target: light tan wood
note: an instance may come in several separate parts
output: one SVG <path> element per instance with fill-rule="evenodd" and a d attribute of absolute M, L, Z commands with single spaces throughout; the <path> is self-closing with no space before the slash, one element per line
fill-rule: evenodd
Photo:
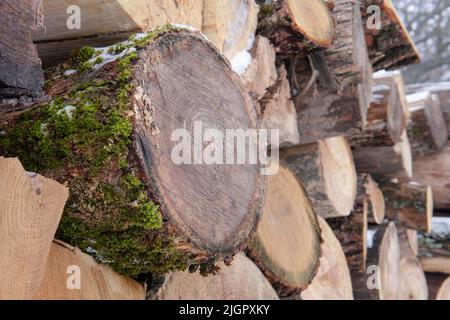
<path fill-rule="evenodd" d="M 450 300 L 450 277 L 448 278 L 447 278 L 441 286 L 437 294 L 436 299 L 437 300 Z"/>
<path fill-rule="evenodd" d="M 450 209 L 450 196 L 449 198 L 450 190 L 450 146 L 447 146 L 443 151 L 435 155 L 431 155 L 417 158 L 414 161 L 414 167 L 413 169 L 414 173 L 413 180 L 423 185 L 428 185 L 432 187 L 434 204 L 435 209 Z"/>
<path fill-rule="evenodd" d="M 281 296 L 288 296 L 302 289 L 306 288 L 316 273 L 319 264 L 320 250 L 320 231 L 316 216 L 306 193 L 294 175 L 282 165 L 277 175 L 269 177 L 268 182 L 267 196 L 264 207 L 262 218 L 257 230 L 256 236 L 250 245 L 248 254 L 253 259 L 266 275 Z"/>
<path fill-rule="evenodd" d="M 162 286 L 153 297 L 160 300 L 279 300 L 275 291 L 258 268 L 242 252 L 234 257 L 234 259 L 230 266 L 226 266 L 222 263 L 217 274 L 205 277 L 198 273 L 180 272 L 176 272 L 168 275 Z"/>
<path fill-rule="evenodd" d="M 326 4 L 319 0 L 282 0 L 280 1 L 272 1 L 262 5 L 260 19 L 258 27 L 261 34 L 269 38 L 275 45 L 278 49 L 279 53 L 284 56 L 299 53 L 307 53 L 313 48 L 321 48 L 331 46 L 334 34 L 334 26 L 331 14 Z"/>
<path fill-rule="evenodd" d="M 112 269 L 107 266 L 99 264 L 91 257 L 78 249 L 56 240 L 52 245 L 49 257 L 47 262 L 44 280 L 42 285 L 33 297 L 36 300 L 143 300 L 145 297 L 145 291 L 144 287 L 132 279 L 116 274 Z M 79 275 L 79 283 L 77 278 Z"/>
<path fill-rule="evenodd" d="M 442 256 L 435 256 L 433 257 L 421 257 L 420 260 L 422 266 L 425 272 L 440 273 L 450 274 L 450 257 Z"/>
<path fill-rule="evenodd" d="M 63 211 L 68 195 L 68 190 L 58 183 L 35 174 L 25 172 L 18 159 L 0 157 L 0 288 L 0 299 L 30 299 L 42 283 L 44 275 L 47 257 L 50 251 L 50 247 Z"/>
<path fill-rule="evenodd" d="M 353 273 L 352 277 L 355 299 L 386 300 L 394 300 L 398 299 L 398 292 L 400 285 L 400 271 L 399 267 L 400 261 L 400 249 L 396 226 L 394 222 L 390 222 L 389 224 L 385 224 L 377 228 L 371 246 L 368 251 L 367 264 L 367 268 L 373 273 Z M 375 287 L 370 289 L 368 284 Z"/>
<path fill-rule="evenodd" d="M 282 158 L 286 161 L 290 169 L 303 183 L 313 204 L 316 213 L 325 218 L 348 216 L 353 207 L 354 202 L 356 195 L 357 179 L 350 147 L 344 137 L 335 137 L 318 142 L 284 149 L 281 153 Z"/>
<path fill-rule="evenodd" d="M 257 27 L 259 7 L 254 0 L 204 0 L 203 15 L 203 22 L 202 31 L 206 36 L 230 61 L 234 56 L 240 52 L 250 50 L 255 38 L 255 32 Z"/>
<path fill-rule="evenodd" d="M 273 85 L 259 102 L 259 115 L 261 119 L 261 124 L 262 128 L 279 130 L 279 144 L 283 147 L 292 145 L 296 145 L 300 142 L 300 138 L 297 123 L 297 115 L 294 104 L 291 98 L 290 88 L 286 70 L 283 65 L 278 71 L 278 78 L 275 84 Z"/>
<path fill-rule="evenodd" d="M 33 39 L 36 43 L 44 64 L 53 64 L 65 60 L 71 51 L 61 49 L 66 46 L 64 41 L 70 41 L 77 38 L 76 47 L 81 48 L 89 39 L 95 38 L 95 42 L 90 44 L 98 46 L 110 45 L 120 40 L 126 39 L 131 32 L 145 31 L 169 23 L 174 23 L 190 25 L 200 30 L 202 26 L 202 15 L 203 5 L 202 1 L 196 0 L 168 1 L 162 0 L 43 0 L 44 8 L 44 29 L 34 35 Z M 66 12 L 70 5 L 77 5 L 81 11 L 81 29 L 68 29 L 67 20 L 71 15 Z M 58 43 L 59 49 L 57 55 L 42 49 L 50 43 Z M 119 38 L 111 39 L 110 34 L 119 34 Z"/>
<path fill-rule="evenodd" d="M 399 268 L 400 272 L 399 276 L 400 278 L 399 283 L 400 281 L 398 292 L 398 299 L 403 300 L 428 300 L 428 289 L 426 280 L 424 272 L 418 259 L 410 256 L 411 257 L 402 257 L 400 261 Z"/>
<path fill-rule="evenodd" d="M 276 55 L 273 47 L 267 38 L 261 36 L 257 36 L 254 46 L 250 52 L 252 56 L 252 62 L 241 77 L 244 84 L 252 96 L 252 97 L 259 101 L 266 93 L 266 90 L 274 84 L 278 77 L 277 70 L 275 64 Z M 286 98 L 290 98 L 290 94 L 288 91 Z"/>
<path fill-rule="evenodd" d="M 327 223 L 323 218 L 319 217 L 319 223 L 322 233 L 323 242 L 321 246 L 322 252 L 320 260 L 320 266 L 317 274 L 314 278 L 310 286 L 305 290 L 300 293 L 303 300 L 353 300 L 352 284 L 346 258 L 343 251 L 340 243 Z"/>

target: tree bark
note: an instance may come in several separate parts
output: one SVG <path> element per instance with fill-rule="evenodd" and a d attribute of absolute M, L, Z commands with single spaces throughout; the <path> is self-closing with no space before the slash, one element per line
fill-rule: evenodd
<path fill-rule="evenodd" d="M 323 242 L 321 246 L 322 252 L 319 269 L 310 286 L 305 290 L 300 293 L 303 300 L 353 300 L 353 296 L 351 279 L 346 257 L 339 241 L 328 224 L 323 218 L 319 217 L 319 224 L 322 231 L 322 236 Z"/>
<path fill-rule="evenodd" d="M 199 34 L 176 27 L 166 26 L 150 33 L 145 37 L 104 50 L 99 56 L 94 55 L 91 70 L 84 71 L 80 67 L 75 75 L 61 76 L 57 70 L 47 93 L 53 98 L 52 103 L 34 108 L 3 128 L 4 134 L 0 136 L 0 154 L 18 154 L 27 166 L 69 185 L 71 197 L 58 235 L 64 240 L 94 254 L 98 259 L 106 259 L 120 273 L 131 275 L 150 272 L 161 273 L 214 259 L 228 259 L 243 248 L 255 230 L 264 197 L 265 179 L 261 174 L 261 165 L 246 161 L 241 165 L 233 158 L 235 165 L 223 165 L 224 159 L 202 159 L 209 149 L 204 148 L 203 133 L 198 138 L 199 125 L 209 129 L 215 129 L 225 136 L 227 129 L 258 129 L 257 117 L 251 100 L 240 80 L 220 53 Z M 115 56 L 116 60 L 97 61 L 103 54 L 127 45 L 131 46 Z M 217 155 L 224 149 L 224 141 L 217 138 L 213 152 Z M 202 149 L 191 150 L 191 141 Z M 244 144 L 245 148 L 254 142 L 251 137 Z M 174 135 L 182 129 L 182 136 Z"/>
<path fill-rule="evenodd" d="M 203 6 L 203 24 L 202 31 L 206 36 L 227 58 L 231 60 L 240 52 L 250 50 L 252 47 L 258 22 L 259 7 L 254 0 L 205 0 Z"/>
<path fill-rule="evenodd" d="M 355 299 L 374 300 L 396 300 L 398 295 L 400 272 L 399 268 L 400 256 L 400 251 L 397 230 L 394 223 L 390 222 L 391 223 L 380 226 L 375 233 L 372 245 L 368 251 L 367 264 L 368 268 L 366 273 L 354 272 L 352 274 L 353 287 Z M 374 270 L 368 269 L 373 267 Z"/>
<path fill-rule="evenodd" d="M 360 12 L 358 4 L 353 1 L 341 0 L 334 2 L 333 16 L 336 21 L 336 37 L 332 46 L 328 49 L 312 53 L 308 58 L 296 57 L 288 61 L 289 69 L 292 73 L 291 86 L 295 101 L 298 117 L 298 121 L 301 143 L 314 142 L 331 137 L 351 134 L 362 130 L 365 126 L 367 113 L 371 98 L 371 90 L 372 72 L 366 49 Z"/>
<path fill-rule="evenodd" d="M 367 245 L 368 216 L 370 212 L 382 223 L 384 219 L 384 199 L 382 193 L 375 184 L 370 175 L 360 175 L 358 178 L 358 184 L 356 200 L 352 212 L 348 217 L 329 219 L 328 223 L 335 233 L 341 244 L 347 260 L 350 271 L 362 272 L 366 271 Z"/>
<path fill-rule="evenodd" d="M 276 54 L 274 49 L 267 38 L 261 36 L 257 36 L 253 47 L 250 52 L 252 57 L 252 62 L 241 77 L 244 84 L 253 98 L 258 101 L 265 95 L 267 90 L 274 85 L 278 78 L 277 69 L 275 64 Z M 290 99 L 290 92 L 288 92 L 286 98 L 286 99 Z M 288 88 L 289 90 L 289 83 Z"/>
<path fill-rule="evenodd" d="M 429 233 L 431 230 L 431 226 L 433 211 L 433 196 L 431 188 L 428 186 L 423 186 L 415 184 L 399 183 L 384 183 L 380 186 L 385 196 L 386 206 L 386 215 L 389 219 L 394 220 L 403 226 L 412 229 Z"/>
<path fill-rule="evenodd" d="M 41 63 L 34 45 L 31 39 L 31 33 L 42 25 L 42 0 L 3 0 L 0 5 L 1 16 L 0 23 L 0 98 L 18 97 L 23 95 L 30 96 L 37 96 L 41 94 L 44 80 Z M 2 106 L 0 106 L 0 114 L 2 111 Z"/>
<path fill-rule="evenodd" d="M 448 195 L 450 191 L 450 148 L 448 145 L 441 153 L 417 158 L 414 161 L 414 169 L 413 167 L 414 175 L 413 180 L 423 185 L 430 185 L 433 191 L 434 205 L 435 209 L 450 209 L 450 199 Z"/>
<path fill-rule="evenodd" d="M 357 182 L 357 178 L 349 145 L 344 137 L 336 137 L 315 143 L 307 144 L 281 150 L 280 155 L 286 162 L 289 168 L 304 185 L 316 213 L 325 218 L 348 216 L 352 210 L 356 194 Z"/>
<path fill-rule="evenodd" d="M 438 153 L 448 145 L 448 136 L 449 136 L 444 118 L 438 97 L 427 92 L 410 95 L 408 97 L 409 106 L 411 115 L 411 120 L 408 126 L 408 135 L 411 145 L 413 156 L 418 157 L 426 155 Z"/>
<path fill-rule="evenodd" d="M 134 280 L 130 278 L 123 277 L 114 272 L 111 268 L 97 263 L 92 257 L 83 253 L 77 248 L 72 247 L 60 241 L 54 241 L 51 247 L 50 254 L 47 261 L 44 280 L 39 289 L 33 297 L 34 300 L 144 300 L 145 296 L 145 291 L 144 287 Z"/>
<path fill-rule="evenodd" d="M 303 54 L 308 54 L 312 48 L 321 48 L 328 47 L 332 44 L 334 33 L 334 25 L 332 17 L 328 8 L 321 0 L 282 0 L 280 1 L 259 1 L 261 3 L 261 12 L 257 32 L 270 39 L 277 49 L 277 53 L 284 58 L 294 55 Z M 321 22 L 319 25 L 317 21 Z"/>
<path fill-rule="evenodd" d="M 131 1 L 125 0 L 80 0 L 75 3 L 79 7 L 81 14 L 80 27 L 68 28 L 68 22 L 76 22 L 76 11 L 68 11 L 75 2 L 68 0 L 62 0 L 56 1 L 44 0 L 44 29 L 36 33 L 33 38 L 37 46 L 38 51 L 45 67 L 56 65 L 63 62 L 75 51 L 86 45 L 95 46 L 108 46 L 127 39 L 133 32 L 146 31 L 170 23 L 189 25 L 199 30 L 202 26 L 202 20 L 203 2 L 195 0 L 174 1 L 156 0 L 135 0 Z"/>
<path fill-rule="evenodd" d="M 355 147 L 353 150 L 353 156 L 357 172 L 362 173 L 369 173 L 376 179 L 380 181 L 392 179 L 403 179 L 407 180 L 411 178 L 413 173 L 411 148 L 407 134 L 405 129 L 402 135 L 402 141 L 390 146 L 376 145 L 366 145 L 363 147 Z"/>
<path fill-rule="evenodd" d="M 370 59 L 375 71 L 386 69 L 386 70 L 397 69 L 401 67 L 420 62 L 420 56 L 414 42 L 402 22 L 391 0 L 365 0 L 364 22 L 366 38 Z M 377 17 L 372 10 L 368 12 L 367 8 L 374 5 L 381 9 L 381 23 L 380 28 L 373 26 L 373 18 Z"/>
<path fill-rule="evenodd" d="M 286 297 L 297 293 L 308 286 L 317 272 L 321 250 L 320 246 L 321 242 L 319 225 L 310 201 L 303 188 L 294 175 L 282 165 L 277 175 L 268 177 L 268 196 L 264 206 L 262 218 L 257 230 L 256 236 L 248 248 L 248 255 L 261 269 L 277 291 L 280 297 Z"/>
<path fill-rule="evenodd" d="M 247 258 L 243 253 L 239 253 L 229 267 L 221 263 L 220 270 L 214 275 L 205 277 L 197 273 L 181 272 L 175 272 L 168 275 L 162 285 L 150 298 L 160 300 L 278 300 L 278 296 L 264 276 L 254 263 Z"/>
<path fill-rule="evenodd" d="M 441 107 L 447 127 L 448 132 L 450 132 L 450 85 L 447 81 L 443 83 L 432 83 L 412 84 L 407 86 L 407 90 L 408 94 L 416 93 L 422 91 L 428 91 L 438 96 Z"/>
<path fill-rule="evenodd" d="M 367 115 L 367 121 L 363 132 L 352 135 L 349 139 L 350 144 L 354 147 L 373 146 L 391 146 L 401 142 L 401 137 L 406 127 L 408 119 L 408 107 L 403 92 L 401 75 L 397 75 L 393 73 L 386 73 L 384 74 L 374 74 L 372 93 L 373 91 L 372 100 Z"/>
<path fill-rule="evenodd" d="M 17 159 L 7 159 L 0 156 L 0 283 L 0 299 L 30 299 L 37 290 L 43 281 L 47 257 L 50 251 L 50 247 L 63 211 L 68 195 L 68 190 L 56 182 L 32 173 L 27 173 Z"/>
<path fill-rule="evenodd" d="M 271 87 L 258 103 L 262 129 L 263 128 L 274 130 L 279 130 L 279 142 L 280 146 L 284 147 L 293 145 L 297 145 L 300 141 L 299 131 L 297 125 L 297 116 L 294 103 L 291 98 L 290 88 L 286 70 L 282 65 L 278 71 L 278 78 L 275 84 Z"/>

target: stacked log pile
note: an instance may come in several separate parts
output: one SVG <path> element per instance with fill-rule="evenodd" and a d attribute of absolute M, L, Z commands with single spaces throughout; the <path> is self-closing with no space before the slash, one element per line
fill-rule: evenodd
<path fill-rule="evenodd" d="M 449 215 L 450 169 L 448 91 L 428 85 L 405 87 L 401 72 L 391 70 L 420 61 L 417 51 L 390 0 L 273 0 L 189 0 L 169 2 L 160 0 L 56 1 L 2 1 L 0 48 L 0 65 L 25 66 L 0 70 L 0 299 L 247 299 L 347 299 L 449 299 L 450 286 L 443 274 L 449 273 L 450 249 L 447 236 L 438 237 L 432 232 L 434 211 Z M 369 7 L 378 6 L 382 16 L 379 28 L 373 29 Z M 82 28 L 68 28 L 68 15 L 74 25 L 80 8 Z M 232 154 L 242 145 L 250 150 L 244 156 Z M 17 43 L 10 41 L 18 28 L 21 36 Z M 35 47 L 45 67 L 45 89 L 40 62 Z M 45 29 L 32 33 L 43 19 Z M 253 160 L 251 150 L 260 155 Z"/>

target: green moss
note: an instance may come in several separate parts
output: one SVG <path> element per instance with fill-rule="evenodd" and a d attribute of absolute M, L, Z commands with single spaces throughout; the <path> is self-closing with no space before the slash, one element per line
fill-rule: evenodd
<path fill-rule="evenodd" d="M 16 119 L 14 125 L 8 126 L 0 137 L 0 155 L 19 157 L 27 170 L 43 174 L 68 185 L 70 194 L 57 234 L 58 238 L 80 248 L 102 262 L 110 264 L 118 273 L 134 276 L 144 273 L 164 273 L 175 270 L 186 269 L 192 262 L 191 257 L 178 251 L 164 223 L 159 207 L 149 196 L 145 179 L 137 174 L 141 171 L 131 159 L 136 158 L 131 152 L 133 126 L 129 117 L 130 97 L 135 86 L 132 80 L 132 67 L 139 55 L 132 53 L 117 61 L 117 66 L 106 79 L 94 79 L 95 75 L 75 75 L 74 82 L 79 84 L 62 95 L 54 98 L 52 102 L 25 112 Z M 94 48 L 86 47 L 79 52 L 77 60 L 82 65 L 89 61 L 95 53 Z M 153 33 L 149 38 L 138 40 L 141 46 L 157 35 Z M 75 106 L 69 117 L 63 109 L 67 106 Z"/>
<path fill-rule="evenodd" d="M 130 47 L 122 43 L 119 43 L 119 44 L 112 46 L 108 49 L 108 53 L 112 55 L 116 55 L 121 53 Z"/>

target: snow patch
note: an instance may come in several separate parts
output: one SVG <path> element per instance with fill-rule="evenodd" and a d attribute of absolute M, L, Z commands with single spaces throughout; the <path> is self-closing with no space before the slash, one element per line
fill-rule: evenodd
<path fill-rule="evenodd" d="M 67 69 L 64 73 L 64 76 L 71 76 L 77 73 L 78 71 L 74 69 L 69 69 L 68 71 Z"/>
<path fill-rule="evenodd" d="M 57 115 L 61 115 L 64 114 L 70 119 L 72 119 L 73 115 L 73 113 L 76 109 L 76 107 L 71 105 L 68 105 L 58 111 L 57 114 Z"/>
<path fill-rule="evenodd" d="M 392 76 L 397 76 L 401 75 L 401 72 L 396 70 L 397 71 L 391 71 L 381 70 L 374 73 L 373 76 L 374 79 L 378 79 L 387 77 Z"/>
<path fill-rule="evenodd" d="M 428 91 L 425 91 L 416 93 L 408 95 L 407 95 L 406 99 L 408 104 L 411 104 L 416 103 L 421 101 L 430 99 L 431 93 Z"/>
<path fill-rule="evenodd" d="M 117 54 L 114 54 L 110 53 L 112 47 L 113 47 L 117 46 L 116 45 L 104 47 L 99 48 L 95 48 L 96 52 L 101 52 L 93 57 L 88 61 L 93 64 L 93 69 L 95 70 L 99 69 L 105 65 L 114 61 L 130 54 L 136 51 L 136 48 L 132 47 L 128 48 Z M 130 44 L 129 40 L 121 43 L 125 45 Z M 100 58 L 101 58 L 102 62 L 97 64 L 94 63 Z"/>
<path fill-rule="evenodd" d="M 374 243 L 374 238 L 377 231 L 376 230 L 372 230 L 368 229 L 367 232 L 367 248 L 372 248 Z"/>
<path fill-rule="evenodd" d="M 250 53 L 248 51 L 244 50 L 236 54 L 231 61 L 231 65 L 233 70 L 234 71 L 239 75 L 245 74 L 244 73 L 251 63 L 252 61 L 252 57 Z"/>
<path fill-rule="evenodd" d="M 450 234 L 450 218 L 440 217 L 433 217 L 432 220 L 432 232 L 441 236 L 445 236 Z"/>

